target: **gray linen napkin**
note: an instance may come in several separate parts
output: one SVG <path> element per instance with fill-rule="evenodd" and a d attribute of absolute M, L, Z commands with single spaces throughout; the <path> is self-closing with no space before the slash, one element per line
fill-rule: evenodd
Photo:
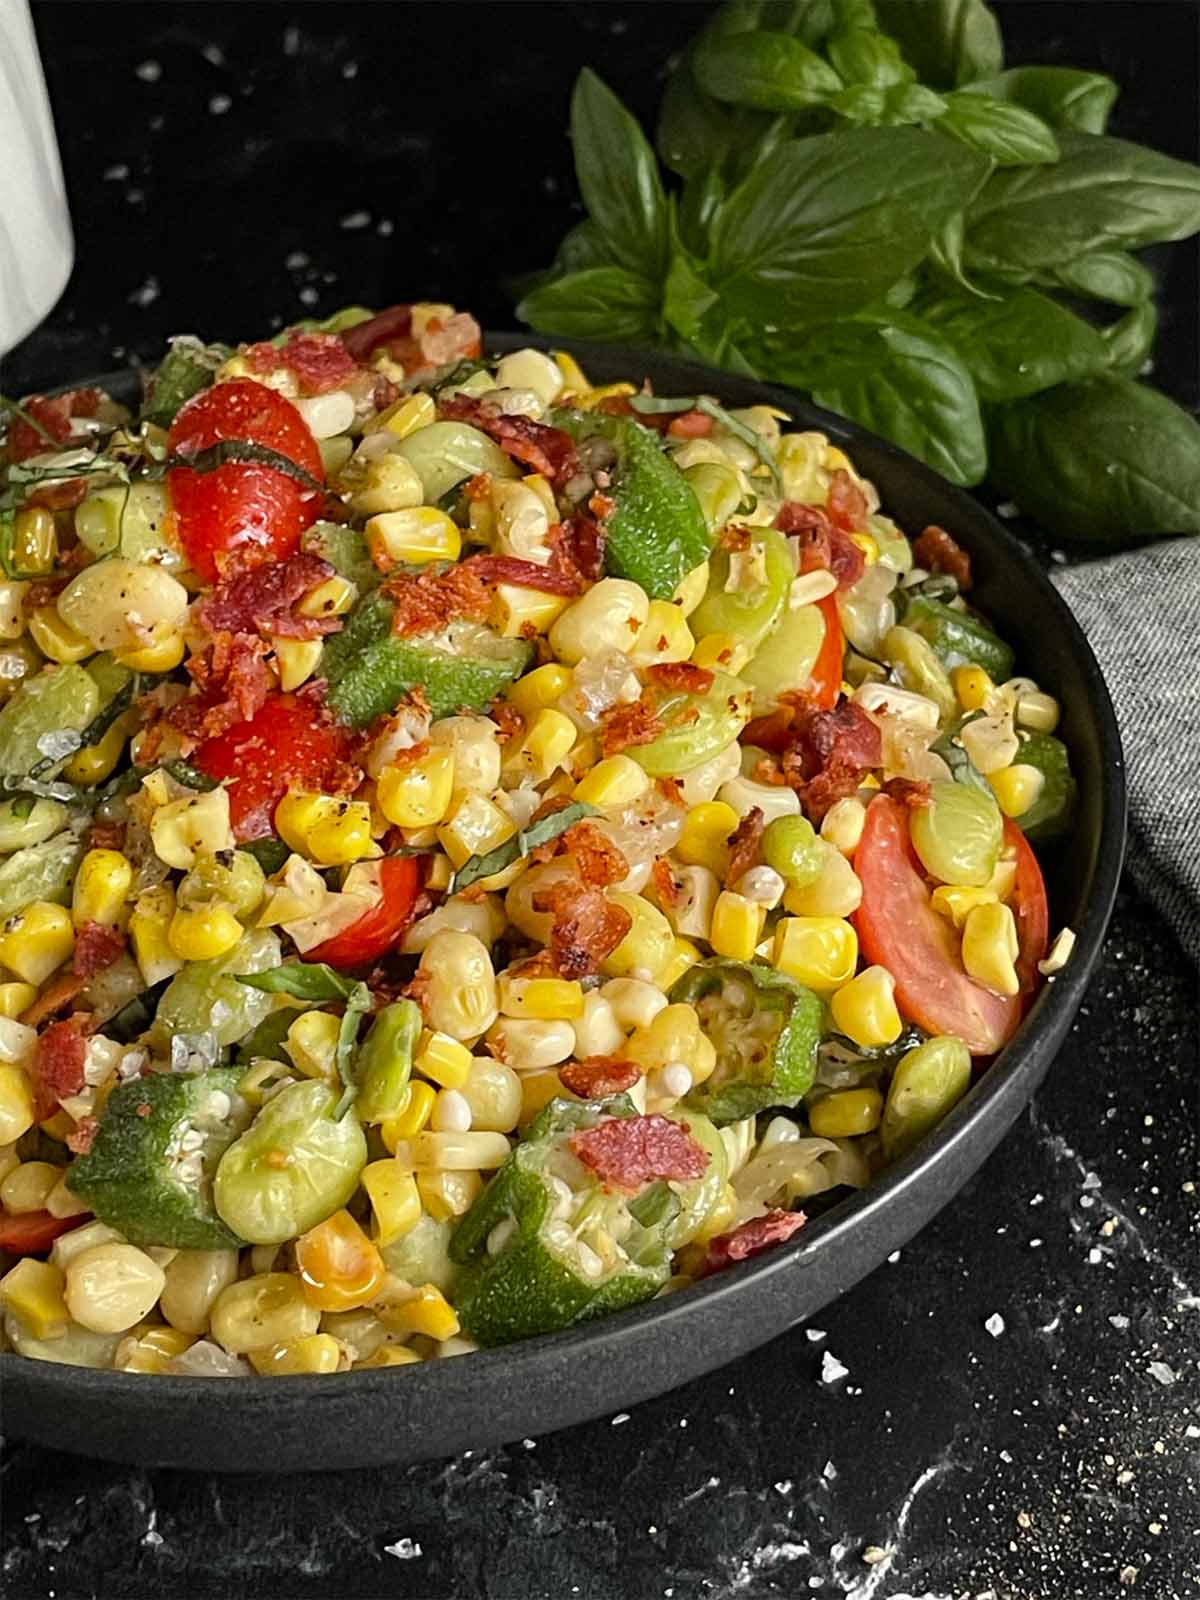
<path fill-rule="evenodd" d="M 1114 703 L 1126 757 L 1129 799 L 1128 867 L 1139 887 L 1172 923 L 1189 955 L 1200 964 L 1200 538 L 1185 538 L 1051 572 L 1051 578 L 1083 628 L 1103 670 Z"/>

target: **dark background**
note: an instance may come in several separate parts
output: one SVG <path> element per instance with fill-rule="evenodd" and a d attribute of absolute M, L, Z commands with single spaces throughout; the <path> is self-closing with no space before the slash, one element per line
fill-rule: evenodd
<path fill-rule="evenodd" d="M 443 1600 L 690 1600 L 694 1596 L 836 1600 L 1060 1600 L 1129 1595 L 1168 1600 L 1200 1594 L 1200 1412 L 1196 977 L 1162 919 L 1128 888 L 1079 1021 L 1035 1106 L 955 1204 L 900 1255 L 817 1319 L 721 1372 L 623 1416 L 501 1450 L 405 1469 L 281 1479 L 204 1477 L 94 1464 L 10 1441 L 3 1456 L 0 1590 L 14 1598 L 397 1597 Z M 77 240 L 77 271 L 52 318 L 3 365 L 8 392 L 155 355 L 173 331 L 235 339 L 346 303 L 434 297 L 470 307 L 490 327 L 511 323 L 506 277 L 548 261 L 576 206 L 565 125 L 570 84 L 582 64 L 597 68 L 644 119 L 654 116 L 664 63 L 709 10 L 692 4 L 41 5 L 34 10 L 59 128 Z M 999 4 L 1011 58 L 1105 69 L 1124 84 L 1111 131 L 1195 158 L 1200 11 L 1187 0 Z M 1197 404 L 1197 250 L 1188 244 L 1168 251 L 1156 378 L 1184 404 Z M 212 1425 L 237 1430 L 237 1392 L 220 1389 Z M 850 1370 L 840 1385 L 818 1381 L 826 1349 Z"/>

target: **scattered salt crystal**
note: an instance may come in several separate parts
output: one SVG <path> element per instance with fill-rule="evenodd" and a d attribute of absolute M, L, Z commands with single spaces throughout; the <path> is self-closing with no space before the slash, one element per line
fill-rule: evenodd
<path fill-rule="evenodd" d="M 993 1313 L 984 1323 L 985 1330 L 994 1338 L 999 1338 L 1005 1330 L 1005 1321 L 999 1313 Z"/>
<path fill-rule="evenodd" d="M 838 1477 L 838 1472 L 836 1467 L 832 1460 L 827 1460 L 822 1472 L 822 1477 L 829 1482 L 833 1482 Z"/>
<path fill-rule="evenodd" d="M 211 97 L 208 103 L 208 111 L 215 116 L 228 112 L 232 105 L 232 100 L 229 95 L 221 93 Z"/>
<path fill-rule="evenodd" d="M 806 1338 L 811 1342 L 818 1342 L 822 1340 L 827 1336 L 825 1330 L 810 1327 L 805 1329 Z"/>
<path fill-rule="evenodd" d="M 162 75 L 162 68 L 160 63 L 153 59 L 147 59 L 138 64 L 134 70 L 135 76 L 144 82 L 151 83 L 159 81 Z"/>
<path fill-rule="evenodd" d="M 886 1549 L 877 1545 L 869 1545 L 863 1550 L 862 1559 L 863 1563 L 871 1566 L 876 1565 L 886 1559 L 888 1554 Z"/>
<path fill-rule="evenodd" d="M 1188 1424 L 1185 1430 L 1185 1436 L 1192 1439 L 1200 1439 L 1200 1428 L 1193 1424 Z"/>
<path fill-rule="evenodd" d="M 225 64 L 225 56 L 220 47 L 214 43 L 209 43 L 201 47 L 201 55 L 211 64 L 219 67 Z"/>
<path fill-rule="evenodd" d="M 309 265 L 311 259 L 304 251 L 294 251 L 289 253 L 284 262 L 285 267 L 291 271 L 301 270 Z"/>
<path fill-rule="evenodd" d="M 421 1544 L 408 1537 L 403 1537 L 393 1544 L 383 1546 L 384 1552 L 389 1554 L 401 1560 L 409 1560 L 418 1558 L 423 1554 Z"/>
<path fill-rule="evenodd" d="M 1130 1325 L 1130 1320 L 1127 1316 L 1121 1315 L 1112 1315 L 1108 1319 L 1111 1326 L 1118 1331 L 1125 1331 Z"/>
<path fill-rule="evenodd" d="M 348 231 L 357 230 L 368 226 L 370 219 L 370 214 L 364 210 L 357 210 L 342 216 L 339 220 L 339 227 Z"/>
<path fill-rule="evenodd" d="M 1093 1248 L 1089 1250 L 1087 1259 L 1089 1264 L 1094 1265 L 1099 1264 L 1103 1259 L 1103 1252 L 1098 1248 Z"/>
<path fill-rule="evenodd" d="M 102 176 L 103 181 L 119 181 L 128 178 L 130 174 L 130 168 L 125 163 L 116 163 L 104 169 Z"/>
<path fill-rule="evenodd" d="M 793 1487 L 793 1479 L 776 1481 L 773 1486 L 777 1493 L 785 1496 L 789 1494 Z"/>
<path fill-rule="evenodd" d="M 301 39 L 300 29 L 294 26 L 290 26 L 284 30 L 282 47 L 284 56 L 292 56 L 298 55 Z"/>
<path fill-rule="evenodd" d="M 1176 1374 L 1171 1367 L 1161 1361 L 1153 1361 L 1147 1367 L 1147 1372 L 1156 1382 L 1165 1387 L 1172 1386 L 1176 1381 Z"/>
<path fill-rule="evenodd" d="M 357 77 L 359 68 L 357 61 L 351 60 L 344 63 L 341 70 L 343 78 L 347 80 L 352 80 Z"/>
<path fill-rule="evenodd" d="M 617 1426 L 623 1424 L 630 1419 L 630 1414 L 622 1412 L 615 1415 L 611 1420 L 611 1426 Z"/>
<path fill-rule="evenodd" d="M 317 290 L 307 285 L 299 291 L 299 298 L 304 305 L 315 305 L 319 298 Z"/>
<path fill-rule="evenodd" d="M 824 1384 L 831 1385 L 841 1381 L 849 1375 L 849 1369 L 834 1356 L 830 1351 L 826 1350 L 823 1354 L 820 1381 Z"/>
<path fill-rule="evenodd" d="M 147 308 L 158 299 L 161 291 L 158 279 L 152 275 L 129 294 L 128 299 L 131 304 L 143 309 Z"/>
<path fill-rule="evenodd" d="M 377 226 L 376 231 L 379 236 L 388 237 L 392 235 L 394 231 L 394 222 L 390 219 L 385 218 L 380 221 Z"/>
<path fill-rule="evenodd" d="M 887 1260 L 887 1264 L 895 1264 L 900 1260 L 901 1256 L 900 1250 L 897 1250 L 888 1255 Z"/>
<path fill-rule="evenodd" d="M 1002 518 L 1007 519 L 1012 519 L 1019 515 L 1020 509 L 1016 503 L 1011 501 L 1003 501 L 996 506 L 997 514 Z"/>

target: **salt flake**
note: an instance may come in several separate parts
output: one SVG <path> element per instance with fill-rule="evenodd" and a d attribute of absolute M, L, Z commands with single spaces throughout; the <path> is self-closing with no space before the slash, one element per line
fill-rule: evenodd
<path fill-rule="evenodd" d="M 1003 1317 L 998 1313 L 993 1313 L 984 1323 L 985 1330 L 994 1338 L 998 1338 L 1004 1333 L 1006 1325 Z"/>
<path fill-rule="evenodd" d="M 1160 1361 L 1155 1361 L 1148 1364 L 1147 1373 L 1159 1384 L 1164 1387 L 1172 1386 L 1176 1381 L 1176 1374 L 1170 1366 Z"/>
<path fill-rule="evenodd" d="M 841 1381 L 849 1375 L 849 1369 L 834 1356 L 830 1351 L 826 1350 L 823 1354 L 820 1381 L 824 1384 L 831 1385 Z"/>
<path fill-rule="evenodd" d="M 419 1558 L 423 1554 L 421 1544 L 408 1537 L 403 1537 L 393 1544 L 384 1546 L 384 1551 L 400 1560 L 409 1560 Z"/>

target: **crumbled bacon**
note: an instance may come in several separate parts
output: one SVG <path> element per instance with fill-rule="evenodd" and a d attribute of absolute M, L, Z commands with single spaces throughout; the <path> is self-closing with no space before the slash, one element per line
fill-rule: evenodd
<path fill-rule="evenodd" d="M 934 572 L 945 573 L 955 578 L 962 591 L 971 588 L 972 576 L 970 557 L 946 531 L 937 525 L 928 525 L 913 543 L 914 558 L 919 565 Z"/>
<path fill-rule="evenodd" d="M 800 571 L 805 573 L 824 568 L 836 577 L 841 588 L 848 588 L 856 582 L 865 569 L 865 555 L 842 528 L 834 524 L 823 509 L 798 502 L 783 502 L 774 524 L 781 532 L 800 538 Z"/>
<path fill-rule="evenodd" d="M 501 583 L 569 597 L 581 593 L 585 585 L 578 573 L 554 562 L 544 565 L 505 555 L 484 554 L 468 558 L 458 569 L 466 571 L 484 583 L 494 585 Z"/>
<path fill-rule="evenodd" d="M 682 898 L 681 885 L 675 876 L 668 857 L 658 856 L 654 861 L 651 873 L 652 881 L 660 904 L 665 907 L 675 907 Z"/>
<path fill-rule="evenodd" d="M 706 1276 L 753 1256 L 773 1244 L 787 1240 L 804 1226 L 806 1219 L 805 1213 L 779 1210 L 772 1210 L 759 1217 L 753 1218 L 727 1233 L 718 1236 L 710 1240 L 699 1276 Z"/>
<path fill-rule="evenodd" d="M 62 1100 L 80 1092 L 85 1083 L 86 1039 L 83 1023 L 87 1020 L 80 1012 L 65 1020 L 51 1024 L 39 1037 L 34 1051 L 32 1073 L 34 1084 L 35 1114 L 37 1120 L 42 1121 L 52 1115 Z"/>
<path fill-rule="evenodd" d="M 54 397 L 30 396 L 22 402 L 22 409 L 32 418 L 59 444 L 65 444 L 72 438 L 71 419 L 75 417 L 95 417 L 102 396 L 99 390 L 91 387 L 68 390 Z M 6 451 L 9 462 L 19 462 L 54 448 L 36 429 L 19 417 L 10 416 L 6 436 Z"/>
<path fill-rule="evenodd" d="M 607 532 L 604 523 L 616 503 L 594 494 L 589 503 L 592 513 L 579 509 L 550 529 L 549 541 L 557 563 L 563 570 L 577 575 L 584 583 L 598 581 L 603 574 Z M 596 502 L 604 502 L 607 508 L 601 515 Z"/>
<path fill-rule="evenodd" d="M 270 644 L 252 633 L 216 633 L 209 648 L 189 658 L 186 666 L 199 692 L 178 702 L 167 711 L 165 721 L 195 743 L 219 736 L 236 725 L 251 720 L 265 704 L 274 681 L 264 661 Z"/>
<path fill-rule="evenodd" d="M 44 1021 L 73 1002 L 86 984 L 86 979 L 70 971 L 63 971 L 48 984 L 33 1003 L 19 1018 L 24 1025 L 37 1028 Z"/>
<path fill-rule="evenodd" d="M 651 701 L 643 697 L 631 703 L 618 703 L 602 714 L 601 744 L 604 757 L 616 754 L 628 748 L 649 744 L 664 731 L 664 725 Z"/>
<path fill-rule="evenodd" d="M 489 707 L 488 714 L 492 721 L 497 724 L 499 741 L 506 743 L 521 737 L 525 728 L 525 720 L 515 705 L 502 698 L 498 698 Z"/>
<path fill-rule="evenodd" d="M 212 591 L 194 607 L 195 620 L 210 633 L 254 634 L 302 639 L 318 638 L 340 628 L 341 620 L 334 616 L 307 618 L 293 609 L 311 591 L 334 575 L 335 570 L 327 561 L 308 553 L 296 553 L 288 559 L 247 569 L 239 564 L 226 571 Z"/>
<path fill-rule="evenodd" d="M 655 779 L 655 787 L 662 798 L 674 805 L 685 805 L 682 780 L 673 776 L 666 776 Z"/>
<path fill-rule="evenodd" d="M 126 947 L 126 935 L 119 928 L 107 926 L 91 921 L 86 921 L 77 930 L 72 966 L 73 973 L 87 980 L 111 966 L 119 957 Z"/>
<path fill-rule="evenodd" d="M 378 347 L 394 339 L 408 337 L 412 325 L 411 304 L 401 304 L 389 308 L 343 332 L 341 336 L 342 344 L 353 359 L 364 363 Z"/>
<path fill-rule="evenodd" d="M 566 432 L 523 416 L 505 414 L 494 405 L 471 396 L 459 394 L 443 398 L 438 405 L 443 418 L 464 421 L 476 427 L 493 439 L 509 455 L 543 476 L 552 484 L 566 482 L 581 470 L 574 442 Z"/>
<path fill-rule="evenodd" d="M 592 822 L 586 820 L 575 824 L 560 836 L 564 854 L 570 855 L 575 861 L 581 878 L 586 886 L 604 888 L 620 883 L 629 874 L 629 864 L 624 854 L 602 830 Z"/>
<path fill-rule="evenodd" d="M 589 1129 L 580 1129 L 569 1137 L 571 1151 L 605 1183 L 633 1192 L 646 1183 L 663 1180 L 690 1181 L 703 1177 L 709 1163 L 708 1153 L 691 1137 L 686 1125 L 659 1114 L 626 1118 L 609 1118 Z"/>
<path fill-rule="evenodd" d="M 104 849 L 121 851 L 124 845 L 126 824 L 118 821 L 95 821 L 90 824 L 87 834 L 87 849 Z"/>
<path fill-rule="evenodd" d="M 99 1120 L 95 1115 L 87 1114 L 80 1119 L 72 1133 L 68 1135 L 66 1142 L 68 1148 L 77 1155 L 87 1154 L 91 1149 L 100 1125 Z"/>
<path fill-rule="evenodd" d="M 626 935 L 632 925 L 632 917 L 626 910 L 610 902 L 601 888 L 582 884 L 577 878 L 568 878 L 535 895 L 534 908 L 539 911 L 550 911 L 552 921 L 549 956 L 557 975 L 571 980 L 593 975 Z"/>
<path fill-rule="evenodd" d="M 914 780 L 898 776 L 890 779 L 882 786 L 884 792 L 910 809 L 927 807 L 931 802 L 931 785 L 926 780 Z"/>
<path fill-rule="evenodd" d="M 788 696 L 795 709 L 787 746 L 782 755 L 782 769 L 785 779 L 798 794 L 810 820 L 817 824 L 836 801 L 855 793 L 863 775 L 881 762 L 881 737 L 878 727 L 856 703 L 847 700 L 826 711 L 801 694 Z"/>
<path fill-rule="evenodd" d="M 730 524 L 724 528 L 719 536 L 718 541 L 720 547 L 731 553 L 747 551 L 751 547 L 752 541 L 751 530 L 746 526 Z"/>
<path fill-rule="evenodd" d="M 852 533 L 865 528 L 869 510 L 865 493 L 846 469 L 838 468 L 832 472 L 827 501 L 828 514 L 832 525 L 846 533 Z"/>
<path fill-rule="evenodd" d="M 584 1100 L 599 1099 L 626 1091 L 634 1086 L 642 1076 L 641 1070 L 634 1062 L 615 1056 L 594 1056 L 578 1061 L 571 1061 L 559 1069 L 559 1078 L 564 1087 Z"/>
<path fill-rule="evenodd" d="M 263 373 L 285 366 L 294 373 L 304 394 L 311 396 L 326 393 L 343 385 L 356 375 L 358 367 L 341 337 L 331 333 L 296 331 L 290 333 L 284 345 L 277 347 L 268 342 L 252 344 L 242 353 L 253 371 Z"/>
<path fill-rule="evenodd" d="M 691 439 L 705 437 L 711 433 L 713 428 L 713 418 L 706 413 L 694 409 L 675 415 L 668 424 L 667 433 L 674 437 Z"/>
<path fill-rule="evenodd" d="M 766 825 L 764 814 L 760 807 L 755 806 L 740 820 L 737 827 L 729 837 L 730 857 L 726 881 L 733 887 L 743 875 L 759 862 L 761 855 L 761 841 Z"/>
<path fill-rule="evenodd" d="M 710 691 L 715 680 L 714 672 L 686 661 L 670 661 L 653 664 L 646 669 L 646 678 L 668 690 L 680 690 L 690 694 L 704 695 Z"/>
<path fill-rule="evenodd" d="M 443 630 L 452 621 L 463 619 L 482 621 L 488 614 L 491 604 L 491 595 L 485 578 L 470 560 L 455 565 L 440 573 L 426 569 L 415 575 L 398 575 L 387 580 L 382 587 L 395 604 L 391 631 L 400 637 Z"/>
<path fill-rule="evenodd" d="M 87 475 L 51 483 L 45 483 L 32 489 L 26 496 L 25 504 L 59 511 L 73 509 L 79 505 L 88 493 L 90 480 Z"/>

